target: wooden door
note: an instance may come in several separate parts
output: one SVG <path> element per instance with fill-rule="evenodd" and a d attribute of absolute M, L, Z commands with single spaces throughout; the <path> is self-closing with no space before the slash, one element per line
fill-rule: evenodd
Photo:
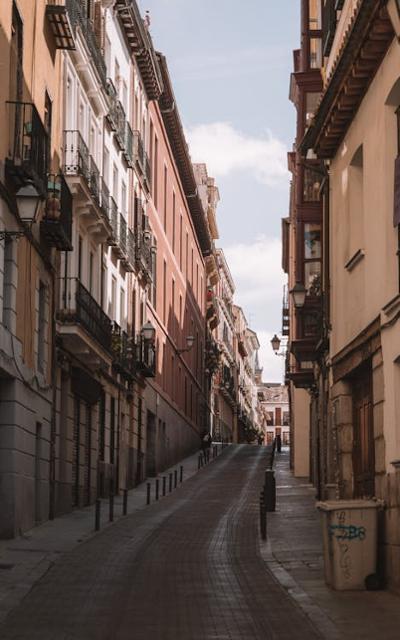
<path fill-rule="evenodd" d="M 360 497 L 373 496 L 375 491 L 374 483 L 375 471 L 375 462 L 374 439 L 372 393 L 372 375 L 371 366 L 360 369 L 358 374 L 354 377 L 353 386 L 353 461 L 354 483 L 354 493 L 355 497 Z"/>

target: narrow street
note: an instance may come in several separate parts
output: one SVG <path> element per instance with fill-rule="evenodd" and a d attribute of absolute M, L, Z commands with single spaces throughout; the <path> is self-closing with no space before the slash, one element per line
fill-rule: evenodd
<path fill-rule="evenodd" d="M 157 640 L 258 639 L 307 640 L 319 637 L 311 624 L 270 573 L 259 552 L 258 525 L 258 496 L 265 466 L 265 447 L 243 446 L 230 446 L 219 460 L 188 481 L 171 496 L 117 523 L 63 557 L 32 590 L 17 609 L 10 614 L 0 634 L 2 639 L 78 640 Z"/>

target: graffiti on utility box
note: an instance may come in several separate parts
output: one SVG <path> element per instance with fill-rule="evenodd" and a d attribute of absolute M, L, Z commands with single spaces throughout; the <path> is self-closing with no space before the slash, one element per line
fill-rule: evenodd
<path fill-rule="evenodd" d="M 361 526 L 339 524 L 334 526 L 334 524 L 329 526 L 329 532 L 330 536 L 334 537 L 338 540 L 358 540 L 363 541 L 366 537 L 366 531 L 365 527 Z"/>

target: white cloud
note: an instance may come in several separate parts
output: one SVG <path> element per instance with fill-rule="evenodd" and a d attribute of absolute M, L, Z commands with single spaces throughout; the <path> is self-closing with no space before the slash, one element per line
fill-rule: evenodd
<path fill-rule="evenodd" d="M 249 323 L 257 332 L 261 346 L 260 351 L 260 363 L 264 369 L 263 376 L 264 380 L 273 381 L 281 381 L 283 374 L 283 358 L 275 356 L 272 350 L 270 341 L 274 333 L 280 333 L 283 289 L 286 279 L 281 267 L 281 241 L 277 238 L 270 238 L 261 234 L 252 244 L 238 243 L 224 248 L 224 252 L 236 286 L 234 302 L 242 307 Z"/>
<path fill-rule="evenodd" d="M 229 175 L 229 173 L 242 171 L 251 172 L 259 182 L 272 186 L 286 184 L 288 177 L 286 166 L 286 146 L 269 132 L 265 136 L 255 137 L 247 135 L 237 130 L 229 122 L 216 122 L 209 124 L 200 124 L 187 129 L 186 133 L 193 161 L 206 163 L 210 175 L 216 177 Z"/>

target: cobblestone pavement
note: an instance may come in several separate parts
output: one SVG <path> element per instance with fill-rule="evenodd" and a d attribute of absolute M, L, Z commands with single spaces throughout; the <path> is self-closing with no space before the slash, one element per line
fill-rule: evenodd
<path fill-rule="evenodd" d="M 0 632 L 1 640 L 262 640 L 313 640 L 320 637 L 306 616 L 268 570 L 259 553 L 258 525 L 258 496 L 265 466 L 265 448 L 252 446 L 230 446 L 218 461 L 188 481 L 170 497 L 120 521 L 67 554 L 48 572 L 9 616 Z"/>

